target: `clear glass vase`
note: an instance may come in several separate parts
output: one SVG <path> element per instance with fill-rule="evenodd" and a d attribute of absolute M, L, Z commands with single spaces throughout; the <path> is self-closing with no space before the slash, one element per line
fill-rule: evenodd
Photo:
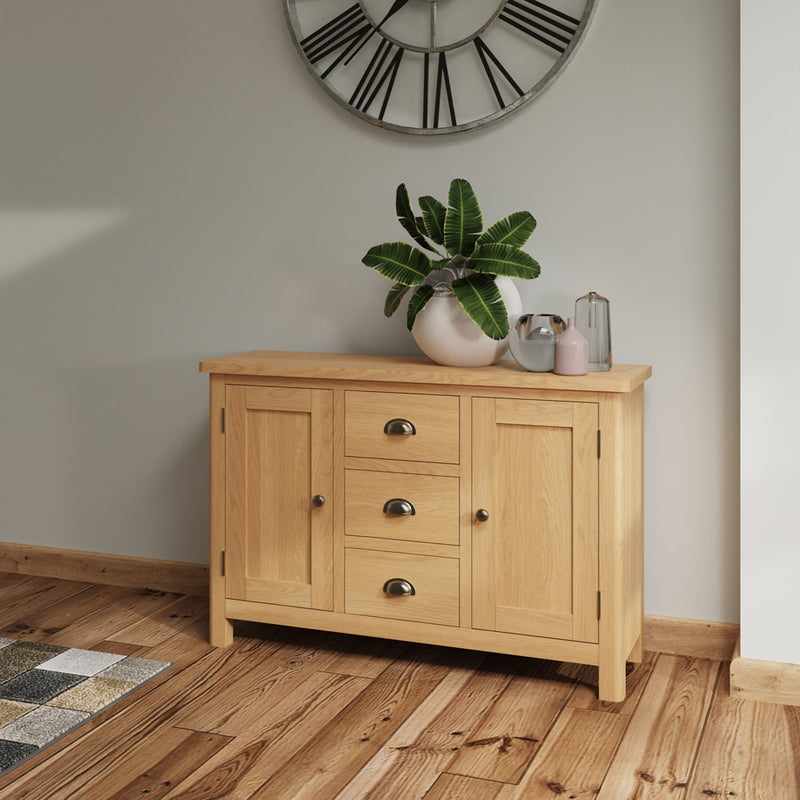
<path fill-rule="evenodd" d="M 588 371 L 608 371 L 612 365 L 609 301 L 595 292 L 591 292 L 575 301 L 575 326 L 588 341 Z"/>

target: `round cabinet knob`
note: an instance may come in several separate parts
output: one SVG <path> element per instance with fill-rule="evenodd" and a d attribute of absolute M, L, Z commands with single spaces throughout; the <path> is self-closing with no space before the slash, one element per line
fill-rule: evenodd
<path fill-rule="evenodd" d="M 312 499 L 312 505 L 317 508 L 322 507 L 325 503 L 325 497 L 321 495 L 315 495 Z"/>
<path fill-rule="evenodd" d="M 475 516 L 476 516 L 477 521 L 482 522 L 486 522 L 489 518 L 489 514 L 488 510 L 484 509 L 478 509 Z"/>
<path fill-rule="evenodd" d="M 388 595 L 393 596 L 411 596 L 416 594 L 415 589 L 411 582 L 404 579 L 396 578 L 387 581 L 383 587 L 383 592 Z"/>
<path fill-rule="evenodd" d="M 416 430 L 414 424 L 405 419 L 397 418 L 388 421 L 384 427 L 384 433 L 391 435 L 401 435 L 405 436 L 412 435 L 416 435 Z"/>

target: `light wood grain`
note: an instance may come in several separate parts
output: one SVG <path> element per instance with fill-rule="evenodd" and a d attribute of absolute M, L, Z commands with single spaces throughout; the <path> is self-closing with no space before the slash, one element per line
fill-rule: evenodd
<path fill-rule="evenodd" d="M 346 470 L 345 531 L 348 536 L 364 536 L 458 546 L 460 541 L 459 516 L 459 497 L 460 483 L 458 478 L 387 472 L 374 472 L 359 470 Z M 391 500 L 405 500 L 415 513 L 403 516 L 386 514 L 384 507 Z"/>
<path fill-rule="evenodd" d="M 623 741 L 611 764 L 604 787 L 597 800 L 617 800 L 621 796 L 636 797 L 645 800 L 673 797 L 686 785 L 690 776 L 694 757 L 703 732 L 719 672 L 719 662 L 688 659 L 661 654 L 654 668 Z"/>
<path fill-rule="evenodd" d="M 755 702 L 730 696 L 727 663 L 650 653 L 628 674 L 628 694 L 623 704 L 604 703 L 596 698 L 597 668 L 331 633 L 237 621 L 234 644 L 226 649 L 209 646 L 204 616 L 180 618 L 203 604 L 203 598 L 0 573 L 0 616 L 11 630 L 31 630 L 34 640 L 54 639 L 65 645 L 175 662 L 176 666 L 0 779 L 0 800 L 104 800 L 151 796 L 167 800 L 248 800 L 252 797 L 357 800 L 469 800 L 582 798 L 701 800 L 711 797 L 751 800 L 793 800 L 800 792 L 800 708 Z M 283 611 L 324 616 L 336 613 L 275 606 Z M 49 635 L 43 623 L 49 612 L 57 624 Z M 23 601 L 29 592 L 33 607 L 29 617 Z M 138 644 L 116 641 L 127 632 Z M 396 624 L 376 618 L 376 626 Z M 37 624 L 25 629 L 26 616 Z M 177 626 L 167 638 L 165 626 Z"/>
<path fill-rule="evenodd" d="M 760 702 L 778 703 L 785 705 L 800 706 L 800 665 L 788 664 L 745 658 L 741 657 L 739 640 L 737 640 L 730 666 L 730 692 L 737 697 Z"/>
<path fill-rule="evenodd" d="M 800 711 L 797 707 L 749 701 L 730 695 L 728 676 L 723 668 L 719 689 L 715 694 L 705 734 L 698 752 L 697 762 L 686 792 L 686 800 L 705 800 L 716 797 L 743 800 L 766 800 L 770 798 L 785 798 L 789 800 L 800 797 Z"/>
<path fill-rule="evenodd" d="M 399 620 L 457 626 L 459 621 L 459 563 L 457 559 L 386 552 L 348 549 L 346 553 L 346 595 L 345 608 L 347 613 L 384 617 Z M 402 579 L 411 583 L 417 593 L 410 596 L 392 596 L 383 591 L 384 584 L 391 579 Z"/>
<path fill-rule="evenodd" d="M 200 372 L 234 375 L 281 376 L 300 378 L 352 381 L 376 381 L 418 384 L 433 383 L 469 386 L 512 387 L 528 389 L 616 392 L 629 392 L 649 378 L 653 370 L 648 366 L 614 364 L 610 371 L 589 373 L 583 376 L 560 376 L 553 373 L 534 373 L 525 371 L 511 360 L 504 360 L 492 366 L 479 368 L 443 367 L 423 357 L 366 355 L 360 354 L 330 354 L 272 351 L 251 351 L 243 353 L 200 361 Z"/>
<path fill-rule="evenodd" d="M 358 391 L 347 391 L 345 400 L 346 456 L 353 457 L 382 458 L 405 461 L 437 462 L 459 464 L 459 402 L 457 396 L 432 396 L 424 394 L 389 393 Z M 385 424 L 394 419 L 403 419 L 412 423 L 416 431 L 413 435 L 389 434 L 384 432 Z"/>

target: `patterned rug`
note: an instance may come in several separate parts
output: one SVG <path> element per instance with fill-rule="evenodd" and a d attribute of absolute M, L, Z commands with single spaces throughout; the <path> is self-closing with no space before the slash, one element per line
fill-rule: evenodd
<path fill-rule="evenodd" d="M 31 642 L 0 638 L 0 775 L 4 774 L 171 667 L 171 663 Z"/>

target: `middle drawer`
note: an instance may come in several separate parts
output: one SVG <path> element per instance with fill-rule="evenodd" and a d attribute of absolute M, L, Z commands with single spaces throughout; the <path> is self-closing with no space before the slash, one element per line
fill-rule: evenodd
<path fill-rule="evenodd" d="M 459 478 L 450 477 L 355 470 L 346 470 L 345 487 L 345 531 L 347 535 L 374 537 L 459 546 Z"/>

